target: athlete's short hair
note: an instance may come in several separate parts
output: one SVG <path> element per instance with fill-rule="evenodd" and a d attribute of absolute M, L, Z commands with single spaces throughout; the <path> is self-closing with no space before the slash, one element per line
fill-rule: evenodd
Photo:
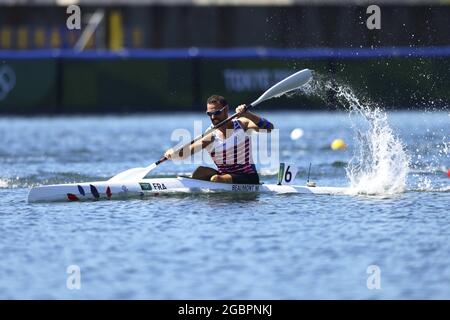
<path fill-rule="evenodd" d="M 219 95 L 211 95 L 207 100 L 207 104 L 218 104 L 223 107 L 227 106 L 228 104 L 224 97 Z"/>

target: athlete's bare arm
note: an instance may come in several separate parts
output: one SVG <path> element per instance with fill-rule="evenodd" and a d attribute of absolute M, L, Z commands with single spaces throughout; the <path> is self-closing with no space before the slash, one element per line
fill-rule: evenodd
<path fill-rule="evenodd" d="M 172 148 L 168 149 L 165 153 L 164 156 L 169 159 L 174 160 L 179 160 L 187 158 L 187 157 L 196 153 L 209 146 L 212 142 L 214 138 L 213 137 L 212 133 L 209 133 L 209 134 L 190 145 L 186 146 L 185 148 L 181 149 L 178 151 Z"/>
<path fill-rule="evenodd" d="M 272 123 L 265 119 L 249 111 L 244 112 L 245 106 L 246 105 L 241 105 L 236 108 L 236 113 L 241 113 L 239 120 L 242 124 L 245 130 L 251 129 L 257 131 L 264 130 L 268 132 L 275 128 L 274 127 Z"/>

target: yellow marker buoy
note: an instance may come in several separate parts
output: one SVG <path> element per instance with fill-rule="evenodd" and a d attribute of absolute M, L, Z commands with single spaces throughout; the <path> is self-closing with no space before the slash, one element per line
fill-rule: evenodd
<path fill-rule="evenodd" d="M 348 146 L 345 143 L 342 139 L 335 139 L 331 144 L 331 149 L 334 150 L 341 150 L 346 148 Z"/>

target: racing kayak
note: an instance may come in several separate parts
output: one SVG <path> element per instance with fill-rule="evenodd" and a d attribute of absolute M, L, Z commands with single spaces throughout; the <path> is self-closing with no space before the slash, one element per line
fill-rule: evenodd
<path fill-rule="evenodd" d="M 175 178 L 161 178 L 141 179 L 136 181 L 130 180 L 117 181 L 115 180 L 80 183 L 50 185 L 34 187 L 29 191 L 28 198 L 28 203 L 39 202 L 74 201 L 108 200 L 113 199 L 144 198 L 164 194 L 181 194 L 210 193 L 261 193 L 284 194 L 290 193 L 307 194 L 326 194 L 330 195 L 346 193 L 347 188 L 335 187 L 304 186 L 292 185 L 270 184 L 233 184 L 212 182 L 183 177 Z"/>

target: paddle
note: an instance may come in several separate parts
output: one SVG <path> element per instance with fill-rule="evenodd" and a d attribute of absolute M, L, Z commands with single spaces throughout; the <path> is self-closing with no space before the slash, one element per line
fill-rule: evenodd
<path fill-rule="evenodd" d="M 289 76 L 276 84 L 263 93 L 259 98 L 250 104 L 246 105 L 245 111 L 261 103 L 274 97 L 278 97 L 292 90 L 297 89 L 308 82 L 312 77 L 312 72 L 308 69 L 304 69 Z M 126 180 L 143 179 L 146 175 L 160 164 L 167 160 L 167 158 L 163 156 L 159 160 L 147 167 L 133 168 L 120 173 L 108 180 L 111 181 L 117 181 Z M 197 141 L 240 115 L 236 113 L 235 114 L 222 121 L 213 127 L 207 130 L 201 135 L 195 138 L 189 143 L 181 147 L 173 153 L 176 153 Z"/>

